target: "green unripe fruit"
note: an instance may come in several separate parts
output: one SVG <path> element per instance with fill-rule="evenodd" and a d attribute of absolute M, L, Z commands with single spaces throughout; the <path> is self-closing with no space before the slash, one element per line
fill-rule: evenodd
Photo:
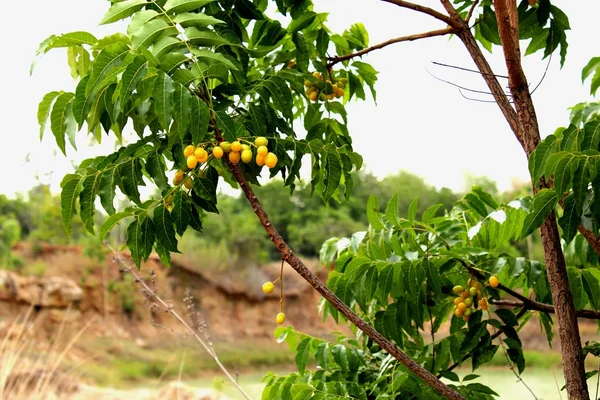
<path fill-rule="evenodd" d="M 472 314 L 472 309 L 469 308 L 464 311 L 464 316 L 466 317 L 470 317 Z"/>
<path fill-rule="evenodd" d="M 475 287 L 471 287 L 469 290 L 469 294 L 472 298 L 473 297 L 477 296 L 477 288 Z"/>
<path fill-rule="evenodd" d="M 470 298 L 464 299 L 464 303 L 467 307 L 471 307 L 473 305 L 473 301 L 472 298 L 468 297 Z"/>
<path fill-rule="evenodd" d="M 452 290 L 453 293 L 458 295 L 459 294 L 463 292 L 464 288 L 463 286 L 459 285 L 455 286 L 454 286 Z"/>

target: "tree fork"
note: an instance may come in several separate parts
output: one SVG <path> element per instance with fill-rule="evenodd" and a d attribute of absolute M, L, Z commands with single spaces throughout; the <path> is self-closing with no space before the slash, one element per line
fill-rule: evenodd
<path fill-rule="evenodd" d="M 462 396 L 443 383 L 434 375 L 413 360 L 398 347 L 382 335 L 370 325 L 356 314 L 343 302 L 298 258 L 276 230 L 252 189 L 244 177 L 239 167 L 225 160 L 235 179 L 239 184 L 244 194 L 268 235 L 270 239 L 281 254 L 283 259 L 337 310 L 376 343 L 409 369 L 413 373 L 440 394 L 451 400 L 465 400 Z"/>

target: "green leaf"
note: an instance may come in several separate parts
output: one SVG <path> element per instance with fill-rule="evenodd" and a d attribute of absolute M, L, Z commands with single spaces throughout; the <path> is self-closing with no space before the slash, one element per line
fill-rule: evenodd
<path fill-rule="evenodd" d="M 543 223 L 554 208 L 558 200 L 558 195 L 554 190 L 546 189 L 542 189 L 534 198 L 531 212 L 526 216 L 521 233 L 521 238 L 526 237 L 539 227 Z"/>
<path fill-rule="evenodd" d="M 342 175 L 341 162 L 339 155 L 336 149 L 328 148 L 326 155 L 326 162 L 324 168 L 325 174 L 323 182 L 324 186 L 322 196 L 325 202 L 329 201 L 339 186 Z"/>
<path fill-rule="evenodd" d="M 112 5 L 109 10 L 102 19 L 99 24 L 101 25 L 105 24 L 109 24 L 120 20 L 130 16 L 141 8 L 149 3 L 145 0 L 127 0 Z"/>
<path fill-rule="evenodd" d="M 376 230 L 381 230 L 385 227 L 382 221 L 379 210 L 379 202 L 377 197 L 373 195 L 370 195 L 367 204 L 367 212 L 366 210 L 368 220 L 372 228 Z"/>
<path fill-rule="evenodd" d="M 80 216 L 86 228 L 91 234 L 95 234 L 94 227 L 95 203 L 95 199 L 99 191 L 99 187 L 101 182 L 101 173 L 95 173 L 87 176 L 83 180 L 83 189 L 80 194 Z"/>
<path fill-rule="evenodd" d="M 600 270 L 594 269 L 592 268 L 582 269 L 582 280 L 584 289 L 588 297 L 591 307 L 596 310 L 600 309 Z"/>
<path fill-rule="evenodd" d="M 165 173 L 166 166 L 162 155 L 157 151 L 159 150 L 155 150 L 149 154 L 146 164 L 146 169 L 154 181 L 157 186 L 161 191 L 166 189 L 168 185 L 167 179 Z"/>
<path fill-rule="evenodd" d="M 124 194 L 137 204 L 141 203 L 138 187 L 138 183 L 141 179 L 141 167 L 139 159 L 131 157 L 126 161 L 120 163 L 117 168 L 117 172 L 123 185 Z"/>
<path fill-rule="evenodd" d="M 127 245 L 130 250 L 132 259 L 138 268 L 140 269 L 142 260 L 146 261 L 151 253 L 154 242 L 156 237 L 152 220 L 148 217 L 144 217 L 141 219 L 136 219 L 127 227 Z"/>
<path fill-rule="evenodd" d="M 163 130 L 168 131 L 172 118 L 173 100 L 173 96 L 175 89 L 172 79 L 167 75 L 165 73 L 159 72 L 156 79 L 152 95 L 154 99 L 155 111 L 160 125 Z"/>
<path fill-rule="evenodd" d="M 162 35 L 172 36 L 178 33 L 176 28 L 170 25 L 164 19 L 153 19 L 141 26 L 133 35 L 131 39 L 132 45 L 135 50 L 142 48 L 148 48 Z"/>
<path fill-rule="evenodd" d="M 408 219 L 411 224 L 413 224 L 416 218 L 418 202 L 418 197 L 416 197 L 410 204 L 408 210 Z"/>
<path fill-rule="evenodd" d="M 295 361 L 298 369 L 298 371 L 301 375 L 304 374 L 305 369 L 308 358 L 310 354 L 311 346 L 311 342 L 312 338 L 308 337 L 302 339 L 298 345 L 296 349 Z"/>
<path fill-rule="evenodd" d="M 121 212 L 112 215 L 106 220 L 100 228 L 99 237 L 98 237 L 100 245 L 106 236 L 112 229 L 116 225 L 122 220 L 133 215 L 131 212 Z"/>
<path fill-rule="evenodd" d="M 563 214 L 561 218 L 559 218 L 558 222 L 562 229 L 563 233 L 563 238 L 568 246 L 577 233 L 581 220 L 581 214 L 577 210 L 577 209 L 573 195 L 569 195 L 564 202 L 564 209 Z"/>
<path fill-rule="evenodd" d="M 50 115 L 51 125 L 51 129 L 55 137 L 57 145 L 64 155 L 66 155 L 65 142 L 65 134 L 68 132 L 73 132 L 76 128 L 76 122 L 73 115 L 72 108 L 72 102 L 75 94 L 68 92 L 60 94 L 55 101 Z"/>
<path fill-rule="evenodd" d="M 538 144 L 534 152 L 530 155 L 529 160 L 529 170 L 531 175 L 534 182 L 538 182 L 543 175 L 545 170 L 546 162 L 553 153 L 553 145 L 557 138 L 553 135 L 550 135 Z"/>
<path fill-rule="evenodd" d="M 195 10 L 208 4 L 215 0 L 167 0 L 164 6 L 164 8 L 167 12 L 172 13 L 178 14 Z"/>
<path fill-rule="evenodd" d="M 140 29 L 145 24 L 159 15 L 157 11 L 150 9 L 146 9 L 148 10 L 143 10 L 138 12 L 134 14 L 127 28 L 127 34 L 130 37 Z"/>
<path fill-rule="evenodd" d="M 439 203 L 431 206 L 424 211 L 421 218 L 423 223 L 428 224 L 431 220 L 435 216 L 438 211 L 443 205 L 444 204 Z"/>
<path fill-rule="evenodd" d="M 240 70 L 237 66 L 228 59 L 222 55 L 222 54 L 203 49 L 192 49 L 193 54 L 201 61 L 209 63 L 219 63 L 225 66 L 229 70 Z"/>
<path fill-rule="evenodd" d="M 388 202 L 386 207 L 385 214 L 387 221 L 395 227 L 399 227 L 398 199 L 398 195 L 396 192 Z"/>
<path fill-rule="evenodd" d="M 46 125 L 47 120 L 49 116 L 51 107 L 56 98 L 61 94 L 59 91 L 53 91 L 44 95 L 43 99 L 39 102 L 37 115 L 38 123 L 40 126 L 40 140 L 42 140 Z"/>
<path fill-rule="evenodd" d="M 569 267 L 567 268 L 569 282 L 573 297 L 574 303 L 576 309 L 583 309 L 586 305 L 586 300 L 584 296 L 584 291 L 582 277 L 580 270 L 574 267 Z"/>
<path fill-rule="evenodd" d="M 115 191 L 115 169 L 108 169 L 102 172 L 99 194 L 101 204 L 108 214 L 111 215 L 115 213 L 114 203 Z"/>
<path fill-rule="evenodd" d="M 192 96 L 187 88 L 179 84 L 174 84 L 173 103 L 173 118 L 177 123 L 177 128 L 179 132 L 179 136 L 183 139 L 189 128 L 191 119 L 190 112 L 190 104 L 192 100 Z"/>
<path fill-rule="evenodd" d="M 156 235 L 157 239 L 166 250 L 172 252 L 180 252 L 177 248 L 177 240 L 175 235 L 175 231 L 173 227 L 173 222 L 169 213 L 166 207 L 156 207 L 154 211 L 153 219 L 156 231 Z"/>
<path fill-rule="evenodd" d="M 128 101 L 138 84 L 147 73 L 148 63 L 144 56 L 136 56 L 132 62 L 128 64 L 122 76 L 119 95 L 120 99 L 120 110 L 124 112 Z"/>
<path fill-rule="evenodd" d="M 187 193 L 182 190 L 178 190 L 174 193 L 173 200 L 173 208 L 171 212 L 172 219 L 175 224 L 177 234 L 182 236 L 185 231 L 190 223 L 191 219 L 191 207 L 192 207 L 190 199 Z"/>
<path fill-rule="evenodd" d="M 173 18 L 174 22 L 181 25 L 183 27 L 195 26 L 197 28 L 205 28 L 211 25 L 225 24 L 225 22 L 216 18 L 212 17 L 202 13 L 180 13 Z"/>
<path fill-rule="evenodd" d="M 94 64 L 86 88 L 85 96 L 89 96 L 95 88 L 96 90 L 104 80 L 111 70 L 122 65 L 125 58 L 129 52 L 129 48 L 125 43 L 117 42 L 103 49 L 98 55 L 94 61 Z"/>
<path fill-rule="evenodd" d="M 208 131 L 208 126 L 210 115 L 208 106 L 200 99 L 196 96 L 192 96 L 190 104 L 190 129 L 192 136 L 192 143 L 201 143 Z"/>
<path fill-rule="evenodd" d="M 63 178 L 61 185 L 62 189 L 61 194 L 61 209 L 63 226 L 68 236 L 71 236 L 71 222 L 72 218 L 76 213 L 75 205 L 81 188 L 80 184 L 82 179 L 81 175 L 69 174 Z"/>
<path fill-rule="evenodd" d="M 211 47 L 231 44 L 229 41 L 218 34 L 210 30 L 201 30 L 197 28 L 192 26 L 185 29 L 184 33 L 188 40 L 195 45 L 205 47 Z"/>
<path fill-rule="evenodd" d="M 317 15 L 315 12 L 310 11 L 301 14 L 292 20 L 288 27 L 288 32 L 291 33 L 302 30 L 310 25 L 315 19 Z"/>

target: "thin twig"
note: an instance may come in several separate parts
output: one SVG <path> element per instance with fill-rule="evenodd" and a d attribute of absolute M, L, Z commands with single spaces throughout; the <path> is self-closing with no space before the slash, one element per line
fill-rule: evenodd
<path fill-rule="evenodd" d="M 135 268 L 131 268 L 109 244 L 105 242 L 106 246 L 111 250 L 124 269 L 133 275 L 137 282 L 141 284 L 146 292 L 153 297 L 164 307 L 165 311 L 172 315 L 190 332 L 201 346 L 204 351 L 214 360 L 222 371 L 237 389 L 246 399 L 250 400 L 250 398 L 241 387 L 221 362 L 213 348 L 202 339 L 198 334 L 173 308 L 170 304 L 168 304 L 154 291 L 148 285 L 135 270 Z"/>
<path fill-rule="evenodd" d="M 598 400 L 598 395 L 600 384 L 600 362 L 599 360 L 598 369 L 597 378 L 597 382 L 595 394 L 594 399 Z"/>
<path fill-rule="evenodd" d="M 402 0 L 381 0 L 388 3 L 394 4 L 400 7 L 410 9 L 422 13 L 429 15 L 451 26 L 453 22 L 450 17 L 442 13 L 428 7 L 423 6 L 418 4 L 412 3 Z"/>
<path fill-rule="evenodd" d="M 351 54 L 329 58 L 327 65 L 328 70 L 336 64 L 356 57 L 360 57 L 375 50 L 381 49 L 392 44 L 408 41 L 412 41 L 427 38 L 446 35 L 453 32 L 452 28 L 441 29 L 427 32 L 394 38 L 390 39 L 386 41 L 369 47 Z"/>
<path fill-rule="evenodd" d="M 431 76 L 440 81 L 450 85 L 458 88 L 464 90 L 471 92 L 483 94 L 493 96 L 494 94 L 487 91 L 484 91 L 473 89 L 468 88 L 457 84 L 452 82 L 438 77 L 431 73 L 429 70 L 425 69 Z M 507 97 L 511 96 L 505 93 L 504 93 Z"/>
<path fill-rule="evenodd" d="M 445 67 L 452 68 L 464 71 L 475 73 L 481 75 L 486 75 L 486 73 L 481 71 L 467 68 L 448 64 L 443 63 L 434 61 L 432 61 L 433 64 Z M 508 76 L 496 74 L 491 75 L 497 78 L 501 78 L 508 79 Z"/>
<path fill-rule="evenodd" d="M 479 2 L 479 0 L 475 0 L 471 6 L 465 19 L 465 23 L 466 21 L 468 23 L 472 16 L 474 11 L 477 6 Z"/>

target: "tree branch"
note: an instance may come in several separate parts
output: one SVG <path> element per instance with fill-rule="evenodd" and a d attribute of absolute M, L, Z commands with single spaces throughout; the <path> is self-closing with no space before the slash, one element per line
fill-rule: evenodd
<path fill-rule="evenodd" d="M 479 2 L 479 0 L 475 0 L 471 6 L 465 19 L 465 22 L 469 22 Z"/>
<path fill-rule="evenodd" d="M 535 311 L 539 311 L 549 313 L 556 313 L 553 306 L 528 299 L 528 302 L 508 300 L 503 299 L 499 300 L 490 299 L 490 303 L 497 305 L 519 308 L 524 307 L 529 310 Z M 578 318 L 591 319 L 600 320 L 600 313 L 596 311 L 590 310 L 577 310 L 576 314 Z"/>
<path fill-rule="evenodd" d="M 327 66 L 328 69 L 340 62 L 348 60 L 353 58 L 362 56 L 375 50 L 381 49 L 389 45 L 401 42 L 410 41 L 439 36 L 447 35 L 453 32 L 453 28 L 446 28 L 422 33 L 399 37 L 390 39 L 386 41 L 369 47 L 354 53 L 330 58 Z"/>
<path fill-rule="evenodd" d="M 599 238 L 591 231 L 586 228 L 582 225 L 581 224 L 578 228 L 579 231 L 582 235 L 588 242 L 596 252 L 600 255 L 600 238 Z"/>
<path fill-rule="evenodd" d="M 381 0 L 393 4 L 394 4 L 400 7 L 410 9 L 422 13 L 429 15 L 451 26 L 452 24 L 451 18 L 446 15 L 428 7 L 402 0 Z"/>

